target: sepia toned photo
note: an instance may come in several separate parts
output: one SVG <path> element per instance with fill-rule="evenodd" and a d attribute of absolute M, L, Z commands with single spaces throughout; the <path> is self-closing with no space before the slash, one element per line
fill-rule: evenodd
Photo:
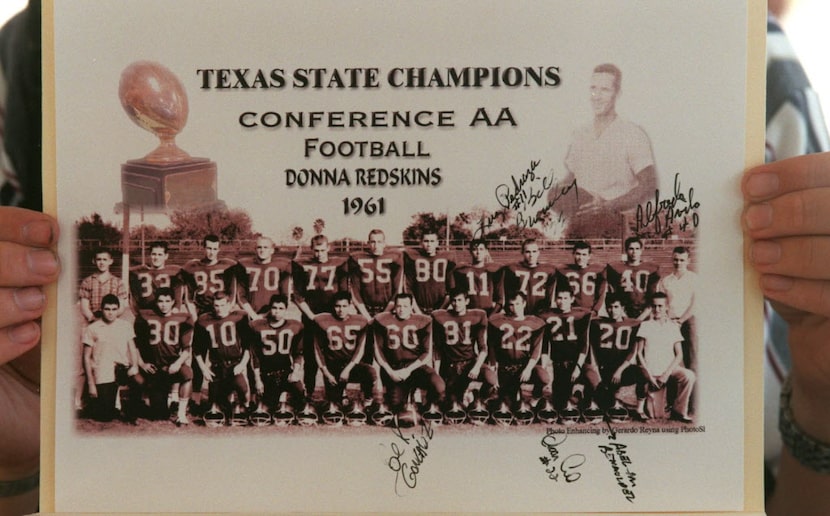
<path fill-rule="evenodd" d="M 689 6 L 603 2 L 502 4 L 252 2 L 242 9 L 225 2 L 109 2 L 83 0 L 53 5 L 56 190 L 65 256 L 71 257 L 59 286 L 54 423 L 54 509 L 75 512 L 505 511 L 570 513 L 719 512 L 744 510 L 748 496 L 745 408 L 755 394 L 745 392 L 744 275 L 741 257 L 740 229 L 729 224 L 740 201 L 735 184 L 752 151 L 746 112 L 759 109 L 747 91 L 749 24 L 758 18 L 744 3 Z M 179 490 L 177 479 L 196 475 L 207 495 Z M 717 87 L 694 71 L 703 64 L 723 72 Z M 104 493 L 94 499 L 80 495 L 79 482 L 96 482 Z M 636 22 L 652 35 L 619 30 Z M 722 39 L 702 40 L 692 33 L 722 33 Z M 141 494 L 129 485 L 153 486 Z"/>

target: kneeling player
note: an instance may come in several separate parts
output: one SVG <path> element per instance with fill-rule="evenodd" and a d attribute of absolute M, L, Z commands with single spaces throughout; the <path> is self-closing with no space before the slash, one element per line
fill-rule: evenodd
<path fill-rule="evenodd" d="M 232 311 L 232 305 L 227 295 L 221 291 L 215 293 L 212 303 L 212 312 L 200 316 L 194 329 L 194 345 L 197 363 L 206 381 L 210 382 L 209 387 L 210 412 L 215 414 L 223 408 L 228 414 L 230 393 L 235 392 L 237 396 L 237 404 L 247 404 L 250 398 L 248 382 L 246 376 L 248 364 L 250 359 L 249 344 L 251 337 L 246 315 L 243 311 Z"/>
<path fill-rule="evenodd" d="M 440 360 L 439 371 L 446 384 L 448 404 L 461 403 L 471 381 L 479 379 L 482 366 L 487 356 L 487 313 L 482 309 L 467 309 L 470 300 L 466 290 L 458 288 L 450 291 L 450 306 L 448 310 L 437 310 L 433 312 L 435 349 Z"/>
<path fill-rule="evenodd" d="M 648 380 L 642 370 L 637 364 L 637 334 L 640 322 L 626 317 L 622 301 L 615 293 L 607 299 L 607 310 L 610 316 L 591 321 L 590 335 L 592 360 L 586 367 L 586 376 L 596 394 L 596 399 L 600 407 L 611 417 L 625 417 L 627 411 L 616 397 L 620 387 L 628 385 L 636 385 L 637 413 L 641 420 L 647 419 L 644 410 Z"/>
<path fill-rule="evenodd" d="M 265 318 L 253 321 L 250 326 L 258 336 L 253 347 L 253 369 L 257 394 L 261 396 L 263 403 L 273 411 L 277 409 L 280 395 L 286 391 L 295 410 L 301 410 L 305 403 L 304 391 L 302 382 L 303 374 L 303 326 L 299 321 L 285 318 L 288 305 L 287 295 L 275 294 L 270 299 L 268 312 Z"/>
<path fill-rule="evenodd" d="M 174 312 L 174 290 L 163 286 L 155 291 L 155 308 L 140 311 L 135 323 L 136 340 L 144 362 L 140 375 L 143 379 L 150 403 L 151 412 L 153 419 L 166 419 L 168 415 L 167 397 L 173 385 L 178 384 L 179 403 L 176 424 L 185 425 L 189 423 L 186 412 L 192 390 L 191 347 L 193 336 L 193 322 L 189 313 L 181 312 Z"/>
<path fill-rule="evenodd" d="M 587 403 L 592 398 L 592 392 L 583 392 L 590 384 L 584 377 L 584 370 L 589 350 L 588 333 L 592 315 L 589 309 L 573 306 L 574 294 L 568 287 L 555 292 L 555 308 L 539 315 L 546 323 L 545 353 L 551 360 L 553 373 L 552 394 L 554 405 L 558 411 L 578 403 L 581 395 Z"/>
<path fill-rule="evenodd" d="M 497 314 L 490 317 L 488 328 L 488 347 L 491 367 L 485 369 L 486 381 L 497 389 L 501 403 L 513 406 L 518 399 L 522 383 L 533 383 L 533 397 L 541 397 L 543 388 L 551 381 L 550 376 L 544 368 L 538 364 L 541 354 L 542 335 L 545 325 L 544 320 L 532 315 L 525 315 L 527 303 L 525 294 L 519 291 L 508 294 L 505 314 Z"/>
<path fill-rule="evenodd" d="M 319 328 L 314 342 L 316 360 L 324 379 L 326 400 L 330 402 L 341 403 L 344 397 L 344 390 L 348 382 L 352 381 L 360 383 L 364 399 L 371 399 L 379 405 L 382 401 L 381 393 L 375 389 L 377 378 L 376 370 L 370 365 L 362 362 L 366 346 L 366 333 L 369 322 L 364 316 L 353 313 L 351 308 L 352 298 L 350 292 L 342 291 L 335 294 L 333 298 L 333 314 L 327 313 L 318 314 L 313 320 Z"/>
<path fill-rule="evenodd" d="M 381 378 L 386 389 L 387 402 L 393 410 L 400 411 L 414 388 L 423 388 L 427 390 L 427 401 L 431 403 L 442 403 L 445 393 L 445 383 L 431 366 L 433 348 L 432 339 L 432 320 L 429 316 L 413 313 L 413 298 L 411 294 L 403 293 L 395 295 L 393 313 L 385 312 L 377 314 L 374 321 L 375 357 L 381 368 Z"/>

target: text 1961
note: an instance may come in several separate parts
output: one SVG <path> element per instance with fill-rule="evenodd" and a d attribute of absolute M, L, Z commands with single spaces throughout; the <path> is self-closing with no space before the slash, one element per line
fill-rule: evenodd
<path fill-rule="evenodd" d="M 366 198 L 358 197 L 349 198 L 349 197 L 342 198 L 344 213 L 344 215 L 355 215 L 364 214 L 368 216 L 379 215 L 383 215 L 385 212 L 385 198 L 381 197 L 377 198 L 371 197 Z"/>

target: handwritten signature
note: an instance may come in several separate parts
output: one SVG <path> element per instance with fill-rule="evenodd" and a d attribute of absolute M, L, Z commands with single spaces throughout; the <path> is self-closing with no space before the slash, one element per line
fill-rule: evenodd
<path fill-rule="evenodd" d="M 609 433 L 608 437 L 609 443 L 606 445 L 602 444 L 598 446 L 600 451 L 608 461 L 618 486 L 628 502 L 633 503 L 636 497 L 634 489 L 637 485 L 637 475 L 632 469 L 632 460 L 628 453 L 627 445 L 616 442 L 616 434 L 610 424 L 608 424 Z"/>
<path fill-rule="evenodd" d="M 568 483 L 576 482 L 581 478 L 581 474 L 577 469 L 581 467 L 586 461 L 586 457 L 582 454 L 570 454 L 559 463 L 560 453 L 558 446 L 562 445 L 567 439 L 568 433 L 560 434 L 555 433 L 552 429 L 548 429 L 545 436 L 541 441 L 541 445 L 547 449 L 548 456 L 543 456 L 539 458 L 540 462 L 546 467 L 545 471 L 551 480 L 558 481 L 560 476 Z"/>
<path fill-rule="evenodd" d="M 412 433 L 408 436 L 404 436 L 400 428 L 393 426 L 392 431 L 396 438 L 390 445 L 392 453 L 387 463 L 388 468 L 396 473 L 395 482 L 395 494 L 402 497 L 399 488 L 401 481 L 406 488 L 415 489 L 422 464 L 428 455 L 429 446 L 434 434 L 434 430 L 428 422 L 421 422 L 419 433 Z"/>
<path fill-rule="evenodd" d="M 661 199 L 660 189 L 655 189 L 655 197 L 653 201 L 648 201 L 645 206 L 641 204 L 637 206 L 635 217 L 635 230 L 638 231 L 651 225 L 656 233 L 661 234 L 669 229 L 676 222 L 680 231 L 686 231 L 691 223 L 693 229 L 699 225 L 699 215 L 696 211 L 700 206 L 700 202 L 694 201 L 694 188 L 689 188 L 687 196 L 681 189 L 679 174 L 675 174 L 672 198 Z"/>
<path fill-rule="evenodd" d="M 531 160 L 529 165 L 523 173 L 517 176 L 512 174 L 509 183 L 503 183 L 498 185 L 495 190 L 495 196 L 501 210 L 495 213 L 484 216 L 480 221 L 474 238 L 482 238 L 497 219 L 501 218 L 504 224 L 509 217 L 515 217 L 515 224 L 519 227 L 531 227 L 539 225 L 546 227 L 554 223 L 554 208 L 561 199 L 573 191 L 576 197 L 576 203 L 578 207 L 578 191 L 576 179 L 567 184 L 556 186 L 559 181 L 554 170 L 547 175 L 541 174 L 538 170 L 542 160 Z M 564 220 L 564 215 L 561 211 L 558 215 L 558 221 Z"/>

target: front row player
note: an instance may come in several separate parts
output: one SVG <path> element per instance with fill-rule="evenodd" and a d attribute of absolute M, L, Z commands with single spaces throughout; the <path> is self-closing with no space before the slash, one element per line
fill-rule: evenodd
<path fill-rule="evenodd" d="M 348 382 L 359 382 L 365 399 L 372 399 L 378 406 L 383 401 L 381 392 L 376 389 L 377 381 L 377 372 L 371 365 L 362 362 L 366 348 L 368 321 L 364 316 L 352 312 L 352 295 L 346 291 L 336 292 L 333 298 L 333 313 L 320 313 L 313 319 L 318 328 L 314 341 L 314 349 L 318 367 L 324 378 L 326 401 L 340 404 L 344 397 L 344 390 Z"/>
<path fill-rule="evenodd" d="M 445 383 L 431 366 L 433 353 L 432 334 L 432 320 L 429 316 L 413 313 L 413 296 L 407 292 L 395 295 L 393 313 L 383 312 L 376 315 L 373 327 L 375 342 L 375 358 L 381 369 L 381 378 L 386 390 L 387 404 L 396 412 L 400 412 L 415 388 L 427 389 L 427 402 L 442 404 L 445 394 Z"/>
<path fill-rule="evenodd" d="M 134 330 L 131 324 L 118 317 L 121 307 L 119 298 L 113 294 L 106 294 L 101 301 L 102 318 L 95 321 L 85 328 L 83 337 L 84 351 L 83 359 L 88 385 L 89 396 L 93 401 L 91 408 L 93 418 L 100 421 L 110 421 L 118 417 L 125 420 L 134 422 L 137 415 L 134 410 L 140 399 L 134 378 L 137 373 L 140 360 L 134 341 Z M 130 385 L 131 395 L 123 416 L 115 409 L 119 386 Z"/>
<path fill-rule="evenodd" d="M 150 403 L 151 417 L 157 420 L 167 419 L 169 415 L 167 400 L 172 387 L 177 384 L 179 400 L 176 422 L 178 426 L 189 424 L 186 413 L 192 390 L 192 343 L 194 327 L 191 314 L 184 312 L 175 312 L 175 294 L 173 288 L 161 287 L 155 291 L 155 305 L 153 309 L 141 310 L 135 322 L 136 344 L 142 358 L 141 371 L 135 378 L 144 385 Z"/>
<path fill-rule="evenodd" d="M 248 382 L 246 377 L 250 354 L 248 347 L 251 331 L 244 311 L 232 311 L 233 305 L 225 292 L 219 291 L 213 295 L 212 311 L 200 316 L 195 326 L 193 346 L 197 363 L 206 381 L 210 382 L 209 391 L 210 413 L 215 414 L 222 412 L 229 414 L 229 395 L 234 391 L 237 396 L 237 404 L 248 404 L 250 398 Z"/>
<path fill-rule="evenodd" d="M 450 306 L 447 310 L 435 310 L 432 315 L 434 321 L 433 330 L 436 356 L 439 363 L 437 368 L 446 385 L 448 407 L 454 403 L 462 403 L 464 395 L 471 381 L 482 379 L 481 370 L 488 354 L 487 339 L 487 328 L 488 320 L 486 312 L 481 309 L 467 309 L 470 299 L 464 288 L 456 288 L 449 292 Z"/>
<path fill-rule="evenodd" d="M 288 296 L 281 294 L 273 294 L 268 305 L 269 309 L 265 318 L 256 320 L 251 323 L 251 328 L 257 336 L 253 339 L 252 362 L 256 391 L 265 405 L 273 411 L 277 410 L 280 395 L 286 391 L 295 410 L 301 410 L 305 404 L 303 381 L 304 366 L 303 349 L 303 327 L 301 321 L 286 318 L 288 303 Z"/>
<path fill-rule="evenodd" d="M 546 322 L 534 315 L 524 315 L 528 299 L 522 291 L 516 291 L 508 294 L 506 301 L 507 312 L 503 314 L 496 314 L 490 317 L 488 329 L 488 345 L 491 367 L 485 368 L 485 379 L 498 393 L 501 402 L 509 407 L 515 406 L 522 383 L 533 383 L 533 397 L 541 397 L 543 388 L 552 381 L 548 371 L 538 363 L 541 356 L 542 338 Z"/>
<path fill-rule="evenodd" d="M 606 305 L 609 316 L 596 319 L 591 322 L 590 336 L 591 344 L 591 359 L 586 367 L 585 375 L 595 394 L 595 398 L 600 408 L 612 418 L 626 418 L 627 410 L 617 398 L 620 387 L 630 385 L 635 385 L 637 404 L 636 414 L 642 422 L 649 419 L 644 410 L 647 392 L 648 380 L 642 369 L 637 362 L 638 356 L 638 340 L 637 335 L 640 321 L 626 317 L 622 301 L 618 295 L 612 293 L 606 300 Z"/>

